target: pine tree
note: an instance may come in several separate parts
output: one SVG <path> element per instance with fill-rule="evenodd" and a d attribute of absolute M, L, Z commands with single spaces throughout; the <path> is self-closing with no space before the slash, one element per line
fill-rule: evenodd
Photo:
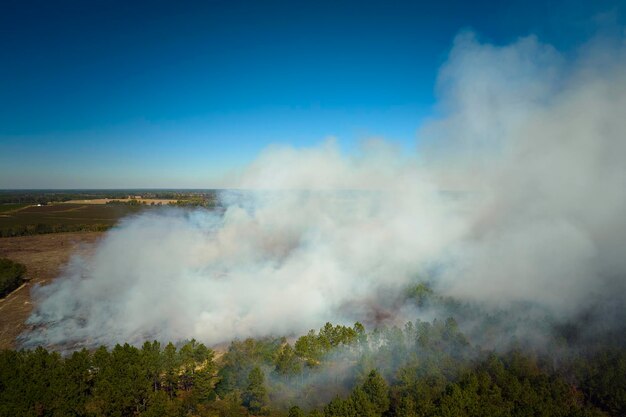
<path fill-rule="evenodd" d="M 257 366 L 250 371 L 248 378 L 248 385 L 244 393 L 243 400 L 244 406 L 252 413 L 257 414 L 261 412 L 266 408 L 268 401 L 268 397 L 267 390 L 265 386 L 265 378 L 261 369 Z"/>
<path fill-rule="evenodd" d="M 295 375 L 301 372 L 301 363 L 299 359 L 296 355 L 294 350 L 289 344 L 285 344 L 278 354 L 275 362 L 276 364 L 276 372 L 282 375 Z"/>
<path fill-rule="evenodd" d="M 362 386 L 362 388 L 370 402 L 371 402 L 378 416 L 381 415 L 388 410 L 390 403 L 388 392 L 388 387 L 386 382 L 376 370 L 372 370 L 367 377 Z"/>
<path fill-rule="evenodd" d="M 410 395 L 405 395 L 401 398 L 395 414 L 398 417 L 417 417 L 416 407 L 415 402 Z"/>
<path fill-rule="evenodd" d="M 298 406 L 294 406 L 289 409 L 288 417 L 305 417 L 305 415 L 303 411 Z"/>
<path fill-rule="evenodd" d="M 350 397 L 350 401 L 355 413 L 358 417 L 375 417 L 381 414 L 377 414 L 375 407 L 369 399 L 367 395 L 362 388 L 358 387 L 352 392 Z"/>

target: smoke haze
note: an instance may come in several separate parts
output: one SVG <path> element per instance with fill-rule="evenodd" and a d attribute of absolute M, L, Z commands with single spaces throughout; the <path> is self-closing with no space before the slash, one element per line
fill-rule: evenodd
<path fill-rule="evenodd" d="M 502 47 L 479 42 L 472 33 L 461 33 L 456 39 L 438 80 L 438 115 L 419 129 L 416 153 L 408 155 L 382 140 L 365 142 L 357 154 L 344 155 L 332 139 L 312 148 L 270 147 L 232 181 L 241 192 L 223 192 L 220 196 L 223 212 L 168 209 L 128 218 L 104 236 L 91 257 L 73 259 L 58 280 L 34 292 L 37 307 L 29 321 L 35 328 L 24 336 L 24 345 L 141 343 L 145 339 L 174 340 L 193 338 L 213 344 L 241 337 L 275 334 L 301 334 L 328 321 L 347 324 L 362 319 L 376 305 L 424 277 L 441 293 L 496 309 L 523 302 L 566 320 L 604 300 L 620 300 L 626 289 L 626 105 L 626 61 L 624 40 L 592 40 L 568 57 L 531 36 Z M 419 311 L 399 312 L 395 314 L 419 315 Z"/>

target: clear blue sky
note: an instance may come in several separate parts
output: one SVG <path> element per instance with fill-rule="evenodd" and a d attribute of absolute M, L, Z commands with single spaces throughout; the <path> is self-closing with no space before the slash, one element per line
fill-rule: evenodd
<path fill-rule="evenodd" d="M 432 114 L 437 70 L 446 57 L 455 35 L 462 29 L 473 29 L 487 42 L 506 43 L 531 33 L 565 51 L 588 37 L 595 30 L 594 15 L 623 8 L 614 1 L 461 1 L 457 2 L 339 1 L 120 1 L 108 0 L 54 1 L 0 1 L 0 188 L 42 188 L 213 187 L 220 174 L 244 165 L 269 144 L 312 145 L 334 135 L 347 153 L 363 138 L 384 137 L 410 150 L 421 121 Z"/>

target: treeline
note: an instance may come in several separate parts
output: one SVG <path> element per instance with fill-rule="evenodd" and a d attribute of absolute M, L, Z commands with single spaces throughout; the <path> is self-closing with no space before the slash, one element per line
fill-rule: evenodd
<path fill-rule="evenodd" d="M 26 272 L 26 268 L 23 264 L 15 262 L 6 258 L 0 258 L 0 298 L 4 297 L 17 288 L 24 282 L 24 277 Z"/>
<path fill-rule="evenodd" d="M 164 190 L 158 191 L 148 191 L 146 192 L 142 191 L 141 193 L 144 198 L 169 199 L 176 200 L 191 200 L 195 199 L 210 200 L 216 200 L 218 191 L 214 190 L 170 190 L 172 191 Z"/>
<path fill-rule="evenodd" d="M 108 201 L 107 200 L 106 205 L 111 205 L 130 206 L 137 206 L 146 205 L 146 203 L 140 200 L 133 198 L 129 198 L 131 199 L 123 200 L 114 200 Z"/>
<path fill-rule="evenodd" d="M 113 226 L 109 224 L 55 224 L 37 223 L 39 224 L 21 225 L 17 225 L 7 226 L 0 228 L 0 238 L 3 237 L 29 236 L 33 235 L 54 233 L 71 232 L 101 232 L 109 229 Z"/>
<path fill-rule="evenodd" d="M 110 195 L 115 195 L 119 198 L 126 195 L 122 193 L 106 193 L 100 192 L 70 191 L 36 190 L 13 191 L 4 190 L 0 190 L 0 204 L 18 203 L 19 204 L 39 204 L 46 205 L 50 203 L 60 202 L 64 202 L 77 199 L 84 200 L 106 198 Z"/>
<path fill-rule="evenodd" d="M 216 198 L 213 194 L 208 196 L 187 196 L 187 198 L 179 198 L 174 201 L 168 202 L 165 206 L 188 207 L 199 207 L 212 208 L 216 206 L 217 202 Z M 134 198 L 123 200 L 114 200 L 105 202 L 108 205 L 143 206 L 159 206 L 164 205 L 160 202 L 149 202 Z"/>
<path fill-rule="evenodd" d="M 624 351 L 607 349 L 569 359 L 556 367 L 554 357 L 515 350 L 500 354 L 471 345 L 453 318 L 443 321 L 407 323 L 402 329 L 396 327 L 380 328 L 368 333 L 358 322 L 354 327 L 326 325 L 318 332 L 312 331 L 290 343 L 286 338 L 268 338 L 234 341 L 221 357 L 195 340 L 178 346 L 147 342 L 140 348 L 120 344 L 112 349 L 82 350 L 65 357 L 39 348 L 33 351 L 4 351 L 0 353 L 0 416 L 247 416 L 251 415 L 339 417 L 484 416 L 626 416 L 626 355 Z"/>
<path fill-rule="evenodd" d="M 216 207 L 217 203 L 217 196 L 214 194 L 210 194 L 208 195 L 196 196 L 184 198 L 179 198 L 174 202 L 167 204 L 171 206 L 184 207 L 197 207 L 212 208 Z"/>
<path fill-rule="evenodd" d="M 105 199 L 115 199 L 126 198 L 129 196 L 141 195 L 142 198 L 182 200 L 202 199 L 207 200 L 215 200 L 218 192 L 214 190 L 137 190 L 133 189 L 125 190 L 118 190 L 0 190 L 0 204 L 16 203 L 23 204 L 40 204 L 45 205 L 49 203 L 62 202 L 73 200 Z"/>
<path fill-rule="evenodd" d="M 110 351 L 103 347 L 92 352 L 85 350 L 78 351 L 65 358 L 58 354 L 41 348 L 31 351 L 4 351 L 0 353 L 0 416 L 166 416 L 185 415 L 189 412 L 203 412 L 203 404 L 213 402 L 215 398 L 212 387 L 214 374 L 213 352 L 201 344 L 192 341 L 177 349 L 172 343 L 162 347 L 158 342 L 146 343 L 141 349 L 128 345 L 118 345 Z"/>

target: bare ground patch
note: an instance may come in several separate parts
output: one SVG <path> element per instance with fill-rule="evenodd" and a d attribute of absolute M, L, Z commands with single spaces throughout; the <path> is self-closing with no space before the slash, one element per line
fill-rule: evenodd
<path fill-rule="evenodd" d="M 99 232 L 83 232 L 81 233 L 58 233 L 41 235 L 4 238 L 0 239 L 0 257 L 5 257 L 26 265 L 27 269 L 26 278 L 27 282 L 0 301 L 0 349 L 15 348 L 15 341 L 18 335 L 26 329 L 25 322 L 32 310 L 30 291 L 34 284 L 44 284 L 56 278 L 73 253 L 82 252 L 87 253 L 103 233 Z"/>

